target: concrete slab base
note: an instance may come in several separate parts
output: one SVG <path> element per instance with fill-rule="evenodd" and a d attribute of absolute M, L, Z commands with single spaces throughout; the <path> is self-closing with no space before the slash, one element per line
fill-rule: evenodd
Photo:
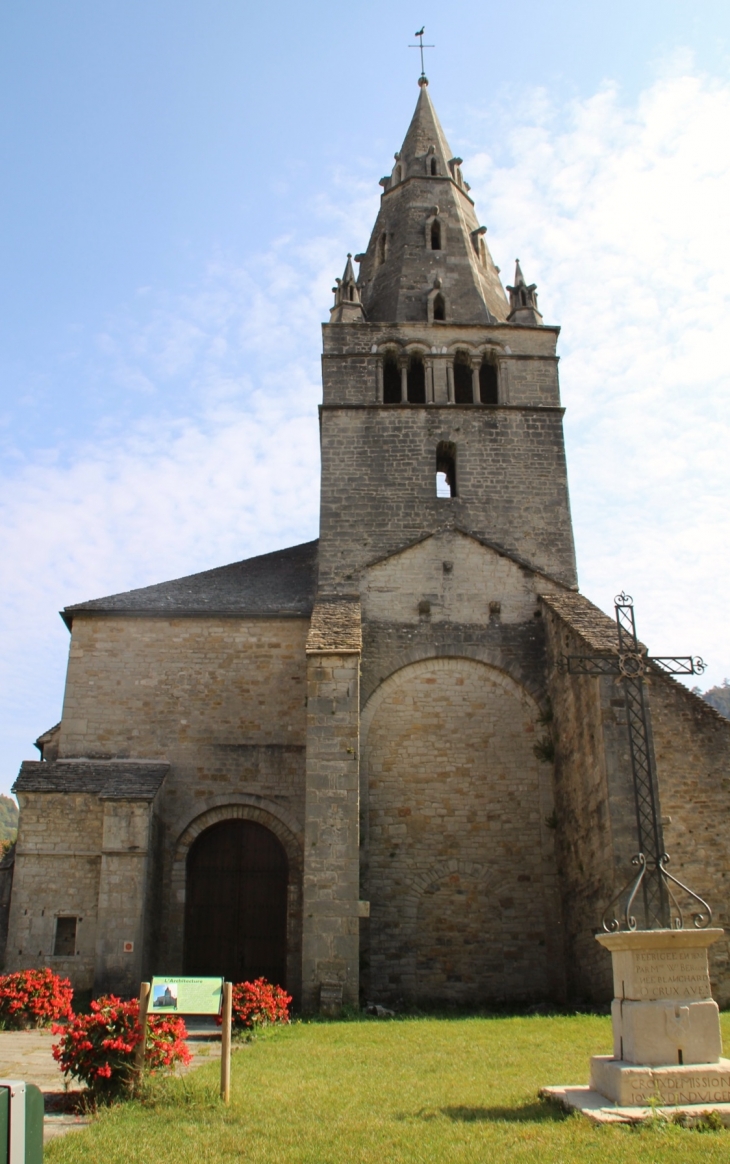
<path fill-rule="evenodd" d="M 570 1112 L 577 1111 L 595 1124 L 638 1124 L 654 1118 L 661 1118 L 689 1126 L 706 1122 L 706 1117 L 711 1113 L 721 1120 L 724 1126 L 730 1127 L 730 1103 L 706 1104 L 688 1104 L 652 1107 L 644 1106 L 620 1106 L 611 1102 L 603 1095 L 587 1086 L 543 1087 L 539 1092 L 540 1098 L 554 1102 Z"/>

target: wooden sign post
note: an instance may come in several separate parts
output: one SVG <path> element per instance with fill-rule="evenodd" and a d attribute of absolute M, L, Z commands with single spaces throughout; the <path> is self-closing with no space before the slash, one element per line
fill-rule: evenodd
<path fill-rule="evenodd" d="M 145 1057 L 148 1021 L 148 1012 L 151 986 L 150 982 L 142 982 L 140 988 L 138 1021 L 141 1031 L 141 1040 L 136 1049 L 135 1056 L 135 1069 L 137 1086 L 140 1085 L 143 1076 Z"/>
<path fill-rule="evenodd" d="M 230 1100 L 231 1057 L 232 1019 L 232 986 L 231 982 L 225 982 L 223 986 L 222 1017 L 221 1071 L 221 1080 L 220 1093 L 224 1103 L 228 1104 Z"/>
<path fill-rule="evenodd" d="M 142 1032 L 142 1040 L 137 1048 L 135 1064 L 138 1086 L 143 1074 L 148 1020 L 148 1014 L 159 1015 L 172 1014 L 181 1015 L 220 1015 L 222 1024 L 221 1061 L 221 1080 L 220 1093 L 224 1103 L 230 1103 L 232 1015 L 232 984 L 220 978 L 173 977 L 153 978 L 151 983 L 141 983 L 139 1009 L 139 1021 Z"/>

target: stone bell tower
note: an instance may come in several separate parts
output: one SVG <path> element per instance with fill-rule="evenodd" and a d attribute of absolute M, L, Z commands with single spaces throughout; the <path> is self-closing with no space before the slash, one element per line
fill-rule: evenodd
<path fill-rule="evenodd" d="M 561 587 L 576 588 L 576 571 L 568 495 L 556 353 L 558 327 L 542 325 L 533 287 L 525 284 L 519 264 L 509 304 L 457 158 L 449 147 L 422 76 L 416 110 L 390 175 L 383 178 L 380 210 L 366 251 L 354 257 L 361 270 L 356 280 L 350 258 L 336 286 L 331 321 L 323 326 L 323 402 L 320 410 L 322 467 L 318 594 L 309 641 L 309 716 L 303 970 L 305 1005 L 316 1006 L 316 997 L 357 1001 L 358 934 L 368 910 L 368 848 L 359 818 L 363 790 L 359 716 L 374 688 L 388 677 L 388 644 L 404 634 L 411 616 L 430 622 L 434 654 L 448 653 L 468 624 L 475 641 L 488 632 L 496 639 L 506 593 L 483 594 L 480 577 L 462 577 L 459 584 L 474 593 L 474 610 L 451 611 L 426 580 L 407 583 L 421 590 L 406 600 L 400 583 L 387 583 L 394 600 L 384 615 L 372 616 L 365 598 L 373 568 L 427 539 L 462 537 L 509 561 L 516 572 L 527 571 Z M 524 620 L 534 657 L 534 598 Z M 399 627 L 394 611 L 401 599 L 408 607 Z M 442 602 L 438 635 L 430 613 Z M 443 571 L 450 569 L 450 553 L 442 549 Z"/>
<path fill-rule="evenodd" d="M 381 206 L 366 253 L 355 256 L 361 269 L 356 283 L 349 258 L 329 324 L 324 325 L 320 561 L 320 588 L 323 593 L 357 593 L 359 573 L 367 562 L 447 523 L 494 542 L 573 587 L 576 574 L 568 498 L 555 348 L 559 328 L 544 326 L 536 307 L 535 288 L 526 286 L 518 263 L 510 307 L 485 240 L 486 228 L 479 224 L 458 157 L 452 155 L 422 77 L 415 113 L 390 176 L 383 178 Z M 448 469 L 450 496 L 444 499 L 436 493 L 437 461 Z"/>

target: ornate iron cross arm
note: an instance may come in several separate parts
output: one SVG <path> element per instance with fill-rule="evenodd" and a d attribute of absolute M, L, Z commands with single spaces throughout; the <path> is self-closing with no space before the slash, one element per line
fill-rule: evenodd
<path fill-rule="evenodd" d="M 671 922 L 679 929 L 683 923 L 682 912 L 673 890 L 673 885 L 681 888 L 702 906 L 702 912 L 694 914 L 695 925 L 707 925 L 712 913 L 705 902 L 670 874 L 666 868 L 669 858 L 664 849 L 658 802 L 655 759 L 649 732 L 643 678 L 648 669 L 655 667 L 664 673 L 684 675 L 704 673 L 705 665 L 701 658 L 686 656 L 650 657 L 641 646 L 637 636 L 632 596 L 622 593 L 614 599 L 618 638 L 617 652 L 561 657 L 559 666 L 571 674 L 595 676 L 614 675 L 620 679 L 624 690 L 637 826 L 638 853 L 631 861 L 638 871 L 625 888 L 628 893 L 625 914 L 627 928 L 634 929 L 638 927 L 633 911 L 636 900 L 644 900 L 644 928 L 668 928 Z M 618 929 L 620 924 L 615 917 L 603 925 L 609 929 Z M 617 903 L 618 898 L 610 904 L 609 909 Z"/>

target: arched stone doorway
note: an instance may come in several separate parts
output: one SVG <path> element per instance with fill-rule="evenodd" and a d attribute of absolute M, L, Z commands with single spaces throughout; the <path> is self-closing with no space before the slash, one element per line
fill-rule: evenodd
<path fill-rule="evenodd" d="M 234 818 L 221 821 L 204 830 L 191 845 L 187 858 L 184 962 L 186 975 L 224 975 L 228 981 L 238 982 L 263 977 L 282 986 L 286 986 L 288 860 L 283 846 L 271 830 L 254 821 Z"/>

